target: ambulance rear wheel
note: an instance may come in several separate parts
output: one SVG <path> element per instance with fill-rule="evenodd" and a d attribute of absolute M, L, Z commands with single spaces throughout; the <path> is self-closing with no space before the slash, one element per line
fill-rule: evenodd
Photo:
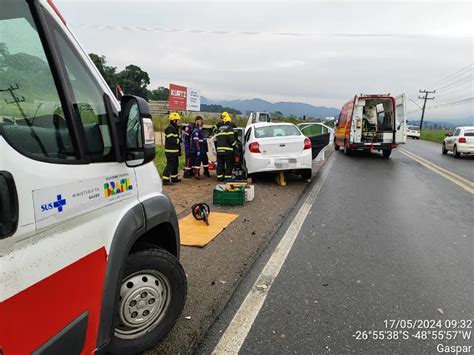
<path fill-rule="evenodd" d="M 141 352 L 154 346 L 168 334 L 181 314 L 185 303 L 187 291 L 186 276 L 181 264 L 173 255 L 162 249 L 145 249 L 133 253 L 127 259 L 123 278 L 119 288 L 120 296 L 115 312 L 117 320 L 112 341 L 107 350 L 114 354 L 131 354 Z"/>
<path fill-rule="evenodd" d="M 382 151 L 384 159 L 385 158 L 389 158 L 391 154 L 392 150 L 393 149 L 386 149 Z"/>
<path fill-rule="evenodd" d="M 344 144 L 344 153 L 346 156 L 350 156 L 352 154 L 352 150 L 349 148 L 347 144 Z"/>
<path fill-rule="evenodd" d="M 338 143 L 334 142 L 334 149 L 337 151 L 341 150 L 340 149 L 340 147 L 336 144 Z"/>

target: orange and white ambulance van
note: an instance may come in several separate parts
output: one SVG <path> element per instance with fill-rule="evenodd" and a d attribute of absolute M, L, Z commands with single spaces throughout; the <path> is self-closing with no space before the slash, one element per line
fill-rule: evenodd
<path fill-rule="evenodd" d="M 388 158 L 391 154 L 392 149 L 396 148 L 398 144 L 402 144 L 406 143 L 407 132 L 406 115 L 406 99 L 404 94 L 396 97 L 386 94 L 378 94 L 366 95 L 362 94 L 356 96 L 342 107 L 337 123 L 334 144 L 335 150 L 343 149 L 345 154 L 349 155 L 355 150 L 382 151 L 384 157 Z"/>

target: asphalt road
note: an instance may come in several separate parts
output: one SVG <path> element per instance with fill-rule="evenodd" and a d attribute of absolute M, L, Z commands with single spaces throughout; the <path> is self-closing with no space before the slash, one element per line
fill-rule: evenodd
<path fill-rule="evenodd" d="M 266 298 L 240 348 L 242 354 L 296 353 L 300 354 L 341 353 L 353 352 L 366 354 L 395 353 L 408 354 L 437 353 L 437 346 L 471 345 L 470 353 L 474 348 L 474 333 L 469 340 L 462 340 L 462 333 L 456 333 L 456 339 L 433 340 L 430 331 L 460 330 L 461 322 L 453 330 L 445 320 L 474 320 L 474 249 L 473 194 L 445 177 L 429 169 L 396 150 L 390 159 L 384 159 L 378 154 L 359 154 L 349 158 L 340 153 L 333 154 L 327 176 L 276 279 L 268 288 Z M 248 292 L 256 287 L 253 283 L 266 263 L 263 259 L 237 291 L 233 300 L 208 334 L 197 353 L 210 353 L 219 342 Z M 469 167 L 457 168 L 457 163 L 466 164 L 460 160 L 432 155 L 431 147 L 421 142 L 409 142 L 406 149 L 434 160 L 446 169 L 454 167 L 456 173 L 468 178 L 472 172 Z M 441 320 L 440 327 L 430 328 L 434 324 L 421 324 L 421 328 L 409 330 L 402 328 L 403 323 L 392 328 L 384 322 L 392 320 Z M 408 332 L 398 334 L 399 340 L 371 339 L 375 331 L 384 331 L 384 337 L 395 337 L 394 329 Z M 367 340 L 357 338 L 359 332 L 366 331 Z"/>
<path fill-rule="evenodd" d="M 414 140 L 409 138 L 406 145 L 402 146 L 407 150 L 416 154 L 444 168 L 448 169 L 457 174 L 474 182 L 474 155 L 463 155 L 459 158 L 455 158 L 450 151 L 446 156 L 441 153 L 441 144 L 423 140 Z"/>

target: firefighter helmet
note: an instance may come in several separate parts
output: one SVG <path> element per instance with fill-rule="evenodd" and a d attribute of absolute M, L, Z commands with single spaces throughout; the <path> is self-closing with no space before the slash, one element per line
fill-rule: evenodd
<path fill-rule="evenodd" d="M 180 114 L 176 112 L 171 112 L 168 117 L 169 120 L 172 121 L 176 121 L 181 119 Z"/>
<path fill-rule="evenodd" d="M 224 122 L 231 122 L 231 117 L 228 112 L 224 112 L 221 114 L 221 118 L 222 118 Z"/>

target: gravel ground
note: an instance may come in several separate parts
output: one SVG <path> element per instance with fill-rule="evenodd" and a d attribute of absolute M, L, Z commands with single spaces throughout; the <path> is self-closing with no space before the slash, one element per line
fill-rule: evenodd
<path fill-rule="evenodd" d="M 243 277 L 249 270 L 257 258 L 265 248 L 289 212 L 309 185 L 296 176 L 288 178 L 288 185 L 284 187 L 278 186 L 272 177 L 261 177 L 255 183 L 255 199 L 242 207 L 223 207 L 211 206 L 211 219 L 213 211 L 236 213 L 240 216 L 213 241 L 204 248 L 181 247 L 181 261 L 186 271 L 188 279 L 188 293 L 187 302 L 182 316 L 166 339 L 146 354 L 186 354 L 191 353 L 225 306 Z M 216 182 L 208 178 L 197 182 L 189 179 L 175 186 L 166 189 L 176 207 L 178 213 L 181 217 L 189 213 L 192 204 L 199 201 L 211 202 L 211 191 Z M 318 171 L 324 162 L 314 163 L 313 172 Z"/>

